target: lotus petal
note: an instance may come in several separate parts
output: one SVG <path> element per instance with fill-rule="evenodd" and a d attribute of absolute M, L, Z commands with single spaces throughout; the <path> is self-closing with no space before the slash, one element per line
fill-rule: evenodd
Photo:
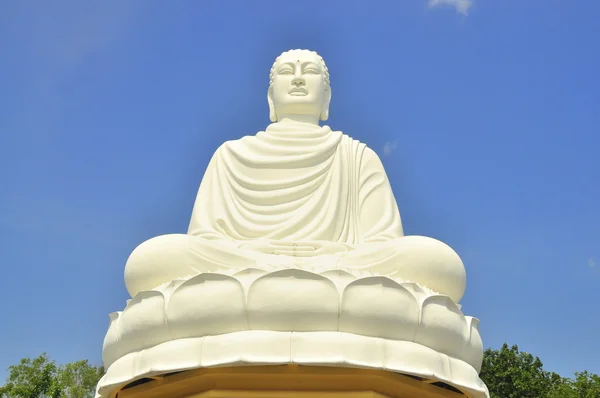
<path fill-rule="evenodd" d="M 457 306 L 448 296 L 442 295 L 434 295 L 428 297 L 424 300 L 419 328 L 415 337 L 415 342 L 419 343 L 456 358 L 460 358 L 469 338 L 469 332 L 466 320 L 464 316 Z"/>
<path fill-rule="evenodd" d="M 119 323 L 120 337 L 119 346 L 126 352 L 131 352 L 147 348 L 172 339 L 164 318 L 164 297 L 162 293 L 157 291 L 143 291 L 136 295 L 125 309 L 120 317 Z"/>
<path fill-rule="evenodd" d="M 418 284 L 411 282 L 402 282 L 401 285 L 406 289 L 411 292 L 411 293 L 415 298 L 421 307 L 421 304 L 428 295 Z"/>
<path fill-rule="evenodd" d="M 266 271 L 255 268 L 247 268 L 232 275 L 243 285 L 245 291 L 247 291 L 253 282 L 260 277 L 268 273 Z"/>
<path fill-rule="evenodd" d="M 102 355 L 104 367 L 107 368 L 116 360 L 123 354 L 119 349 L 119 319 L 122 313 L 123 312 L 114 312 L 109 314 L 110 321 L 107 333 L 105 336 L 103 346 Z"/>
<path fill-rule="evenodd" d="M 339 330 L 343 332 L 355 333 L 360 335 L 410 341 L 414 339 L 419 323 L 419 306 L 413 294 L 398 283 L 386 277 L 368 277 L 351 282 L 346 288 L 343 295 L 341 310 Z"/>
<path fill-rule="evenodd" d="M 166 285 L 162 290 L 163 294 L 164 294 L 167 301 L 167 303 L 169 299 L 173 292 L 181 285 L 186 281 L 182 279 L 175 279 Z"/>
<path fill-rule="evenodd" d="M 167 321 L 174 338 L 200 337 L 210 335 L 227 333 L 247 329 L 246 311 L 244 294 L 242 286 L 234 277 L 213 273 L 203 273 L 192 278 L 180 285 L 171 295 L 166 312 Z"/>
<path fill-rule="evenodd" d="M 294 269 L 287 269 L 268 274 L 256 280 L 250 287 L 248 294 L 248 316 L 250 329 L 259 330 L 284 331 L 298 331 L 337 330 L 338 323 L 339 303 L 338 293 L 334 284 L 328 279 L 320 275 L 305 271 Z"/>
<path fill-rule="evenodd" d="M 462 359 L 469 364 L 474 367 L 477 372 L 481 371 L 484 350 L 483 348 L 483 344 L 479 329 L 479 319 L 471 317 L 466 317 L 467 323 L 469 328 L 470 334 L 468 343 L 462 355 Z"/>
<path fill-rule="evenodd" d="M 353 281 L 356 280 L 356 276 L 346 271 L 337 269 L 335 270 L 331 270 L 320 273 L 320 275 L 325 277 L 332 281 L 336 286 L 340 296 L 340 301 L 344 291 L 347 285 Z"/>

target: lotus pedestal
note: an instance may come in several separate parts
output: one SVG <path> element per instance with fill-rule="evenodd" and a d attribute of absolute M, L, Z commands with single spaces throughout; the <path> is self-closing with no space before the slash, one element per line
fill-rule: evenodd
<path fill-rule="evenodd" d="M 98 384 L 97 398 L 114 398 L 115 390 L 129 395 L 140 389 L 144 391 L 162 391 L 164 383 L 167 392 L 152 396 L 170 398 L 194 396 L 216 390 L 251 391 L 286 391 L 285 396 L 304 394 L 372 391 L 391 397 L 422 397 L 449 396 L 432 384 L 448 384 L 472 398 L 489 398 L 488 390 L 478 376 L 483 354 L 483 348 L 476 318 L 464 316 L 459 307 L 450 298 L 425 289 L 414 283 L 377 276 L 356 275 L 340 270 L 330 270 L 319 273 L 296 269 L 268 271 L 249 269 L 227 275 L 214 273 L 197 275 L 187 280 L 177 280 L 151 291 L 140 292 L 128 303 L 124 311 L 114 314 L 104 342 L 103 355 L 106 373 Z M 191 387 L 180 394 L 177 386 Z M 149 379 L 158 379 L 143 385 L 138 384 Z M 144 393 L 135 397 L 152 397 Z M 384 390 L 383 385 L 395 387 Z"/>
<path fill-rule="evenodd" d="M 111 398 L 239 398 L 302 398 L 306 397 L 339 398 L 461 398 L 468 397 L 444 384 L 380 370 L 288 365 L 278 366 L 253 366 L 200 369 L 155 377 L 151 379 L 143 379 L 122 388 Z"/>

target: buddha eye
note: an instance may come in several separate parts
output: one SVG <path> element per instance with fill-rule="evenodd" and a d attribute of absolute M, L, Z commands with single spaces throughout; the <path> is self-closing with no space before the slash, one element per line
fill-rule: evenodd
<path fill-rule="evenodd" d="M 293 70 L 290 68 L 281 68 L 278 73 L 281 75 L 288 75 L 293 74 Z"/>
<path fill-rule="evenodd" d="M 318 74 L 319 72 L 319 71 L 313 68 L 308 68 L 304 70 L 304 73 L 307 74 Z"/>

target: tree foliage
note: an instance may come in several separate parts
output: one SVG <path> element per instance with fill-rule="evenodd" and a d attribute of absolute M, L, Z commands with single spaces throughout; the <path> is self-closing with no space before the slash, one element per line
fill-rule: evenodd
<path fill-rule="evenodd" d="M 97 383 L 104 373 L 104 368 L 91 366 L 86 359 L 69 363 L 60 368 L 57 374 L 57 379 L 63 395 L 70 398 L 82 398 L 93 397 Z"/>
<path fill-rule="evenodd" d="M 600 376 L 586 371 L 575 373 L 575 378 L 566 380 L 553 391 L 549 394 L 548 398 L 596 398 L 600 397 Z"/>
<path fill-rule="evenodd" d="M 20 363 L 9 367 L 9 375 L 5 385 L 0 388 L 0 398 L 83 398 L 94 397 L 95 387 L 104 372 L 103 367 L 91 366 L 87 360 L 78 361 L 59 366 L 44 353 L 34 359 L 26 358 L 21 359 Z"/>
<path fill-rule="evenodd" d="M 505 343 L 499 350 L 487 349 L 484 353 L 484 359 L 480 376 L 489 388 L 491 398 L 600 398 L 600 376 L 586 372 L 576 373 L 574 379 L 566 379 L 553 372 L 549 372 L 543 369 L 543 364 L 541 360 L 528 353 L 519 351 L 518 346 L 514 345 L 510 347 Z"/>

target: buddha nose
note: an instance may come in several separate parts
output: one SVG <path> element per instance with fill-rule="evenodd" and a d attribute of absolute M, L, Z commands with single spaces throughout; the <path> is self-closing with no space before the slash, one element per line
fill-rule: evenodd
<path fill-rule="evenodd" d="M 298 75 L 296 76 L 295 76 L 291 83 L 293 85 L 297 87 L 305 85 L 305 81 L 303 77 Z"/>

